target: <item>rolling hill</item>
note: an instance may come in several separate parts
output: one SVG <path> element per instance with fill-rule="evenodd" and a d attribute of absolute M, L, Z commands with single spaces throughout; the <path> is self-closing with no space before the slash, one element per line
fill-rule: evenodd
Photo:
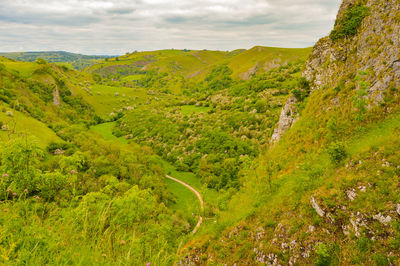
<path fill-rule="evenodd" d="M 75 69 L 81 70 L 104 59 L 109 56 L 92 56 L 73 53 L 62 51 L 44 51 L 42 52 L 18 52 L 0 53 L 0 56 L 6 57 L 12 59 L 25 62 L 33 62 L 40 57 L 48 62 L 62 64 L 71 67 Z"/>
<path fill-rule="evenodd" d="M 111 77 L 115 79 L 125 78 L 130 76 L 134 79 L 136 74 L 142 74 L 148 71 L 155 70 L 160 73 L 167 73 L 174 76 L 180 76 L 198 81 L 205 78 L 214 67 L 221 65 L 227 65 L 231 68 L 233 72 L 232 76 L 237 79 L 249 79 L 252 74 L 261 74 L 278 67 L 297 60 L 305 60 L 311 52 L 311 48 L 295 49 L 264 47 L 259 46 L 248 50 L 237 50 L 229 52 L 202 50 L 198 51 L 194 50 L 165 50 L 150 52 L 138 52 L 129 54 L 115 58 L 111 58 L 104 62 L 89 67 L 86 71 L 97 73 L 103 76 Z"/>

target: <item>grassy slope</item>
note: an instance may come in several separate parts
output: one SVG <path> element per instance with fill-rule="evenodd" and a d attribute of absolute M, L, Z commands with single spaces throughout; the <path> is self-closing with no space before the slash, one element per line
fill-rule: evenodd
<path fill-rule="evenodd" d="M 15 134 L 20 135 L 18 134 L 29 135 L 34 136 L 37 140 L 40 146 L 44 147 L 51 142 L 56 142 L 61 140 L 54 132 L 41 122 L 20 112 L 17 111 L 0 104 L 0 108 L 5 110 L 12 111 L 13 115 L 12 117 L 8 116 L 5 112 L 0 112 L 0 120 L 3 124 L 8 125 L 10 131 L 14 132 L 15 129 Z M 4 141 L 8 139 L 8 132 L 4 131 L 0 131 L 0 141 Z M 14 134 L 10 135 L 14 137 Z"/>
<path fill-rule="evenodd" d="M 207 250 L 208 254 L 212 253 L 222 261 L 230 263 L 252 261 L 253 247 L 267 254 L 278 254 L 280 260 L 288 263 L 289 254 L 282 250 L 281 244 L 296 241 L 296 249 L 302 247 L 306 250 L 311 247 L 315 250 L 309 251 L 313 260 L 303 258 L 300 263 L 309 264 L 315 262 L 318 241 L 327 247 L 327 258 L 333 262 L 345 258 L 344 264 L 371 263 L 387 256 L 392 259 L 400 256 L 398 252 L 400 234 L 398 222 L 394 221 L 390 226 L 384 226 L 372 217 L 379 212 L 398 220 L 398 215 L 393 211 L 396 203 L 400 202 L 397 185 L 400 162 L 398 151 L 400 147 L 399 131 L 400 127 L 399 100 L 393 102 L 392 114 L 386 115 L 378 106 L 369 111 L 362 122 L 354 120 L 352 94 L 347 91 L 339 92 L 340 106 L 331 108 L 331 100 L 336 97 L 331 88 L 314 92 L 310 97 L 301 118 L 283 137 L 280 141 L 258 160 L 258 167 L 248 178 L 242 191 L 233 197 L 229 210 L 223 213 L 215 226 L 208 228 L 208 234 L 213 235 L 223 232 L 223 237 Z M 330 142 L 342 141 L 348 154 L 344 161 L 338 164 L 332 163 L 327 152 Z M 362 229 L 361 240 L 353 234 L 351 222 L 355 214 L 365 216 L 366 230 Z M 315 197 L 324 210 L 330 212 L 336 222 L 331 222 L 326 218 L 320 218 L 310 204 L 310 196 Z M 262 238 L 265 244 L 261 249 L 258 242 L 245 236 L 256 233 L 259 227 L 265 229 Z M 373 245 L 364 243 L 372 231 L 375 236 L 380 235 Z M 357 196 L 354 201 L 349 200 L 346 191 L 356 189 Z M 342 226 L 349 226 L 350 230 L 349 236 L 344 235 Z M 359 186 L 367 187 L 367 193 L 360 193 Z M 334 251 L 339 242 L 341 257 Z M 268 175 L 272 175 L 272 188 L 269 187 Z M 315 226 L 315 233 L 309 232 L 309 225 Z M 326 125 L 337 120 L 336 128 Z M 203 243 L 207 238 L 199 237 L 198 243 Z M 236 229 L 241 233 L 230 237 Z M 234 241 L 236 250 L 230 246 Z M 271 242 L 280 233 L 279 238 Z M 231 257 L 232 252 L 237 255 Z"/>
<path fill-rule="evenodd" d="M 33 62 L 22 62 L 16 61 L 6 58 L 0 57 L 0 63 L 5 66 L 5 70 L 0 74 L 5 81 L 4 88 L 13 95 L 9 105 L 0 101 L 0 120 L 4 124 L 8 126 L 11 132 L 15 131 L 16 134 L 30 135 L 35 137 L 43 148 L 52 141 L 62 141 L 45 123 L 59 121 L 63 120 L 58 115 L 59 108 L 55 106 L 52 102 L 44 102 L 40 97 L 42 92 L 35 92 L 29 89 L 28 82 L 39 83 L 43 86 L 55 86 L 56 82 L 54 78 L 47 73 L 33 73 L 42 66 Z M 74 71 L 69 71 L 65 72 L 54 65 L 47 65 L 59 79 L 64 79 L 68 87 L 72 89 L 74 87 L 72 83 L 83 80 L 87 76 Z M 6 140 L 8 137 L 8 132 L 0 131 L 1 140 Z M 70 106 L 63 105 L 64 107 L 63 112 L 74 112 Z M 10 110 L 13 114 L 13 116 L 6 115 L 6 110 Z M 23 111 L 20 105 L 27 106 Z M 14 110 L 17 109 L 22 111 Z"/>
<path fill-rule="evenodd" d="M 11 62 L 2 62 L 5 66 L 7 70 L 11 72 L 14 71 L 18 72 L 22 77 L 30 77 L 37 68 L 39 64 L 27 62 L 15 62 L 9 61 Z"/>
<path fill-rule="evenodd" d="M 235 56 L 229 61 L 228 65 L 233 71 L 233 77 L 238 78 L 243 78 L 244 74 L 257 65 L 258 67 L 256 73 L 264 73 L 271 69 L 278 67 L 297 60 L 306 60 L 313 48 L 294 49 L 282 48 L 266 47 L 256 46 L 249 50 L 247 50 Z"/>
<path fill-rule="evenodd" d="M 142 89 L 135 89 L 123 87 L 116 87 L 100 85 L 96 85 L 89 87 L 90 91 L 79 90 L 79 92 L 88 103 L 91 104 L 98 114 L 102 116 L 106 116 L 115 111 L 128 106 L 135 104 L 140 103 L 145 101 L 147 97 L 146 92 Z"/>
<path fill-rule="evenodd" d="M 108 123 L 105 123 L 93 126 L 91 128 L 94 132 L 99 133 L 104 139 L 108 141 L 119 142 L 122 144 L 126 144 L 128 143 L 127 140 L 121 137 L 119 137 L 119 138 L 112 134 L 112 130 L 116 123 L 117 122 L 112 122 Z"/>

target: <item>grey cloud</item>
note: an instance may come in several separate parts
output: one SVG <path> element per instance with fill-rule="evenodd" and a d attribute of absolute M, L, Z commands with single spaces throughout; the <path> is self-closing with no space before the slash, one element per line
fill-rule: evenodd
<path fill-rule="evenodd" d="M 102 21 L 99 17 L 90 16 L 83 16 L 73 15 L 59 16 L 51 14 L 38 14 L 20 15 L 16 14 L 6 15 L 0 14 L 0 21 L 5 22 L 12 23 L 16 23 L 36 25 L 64 25 L 74 27 L 87 25 Z"/>
<path fill-rule="evenodd" d="M 65 50 L 91 54 L 97 53 L 106 54 L 116 54 L 136 50 L 151 50 L 167 48 L 213 49 L 230 50 L 241 48 L 249 48 L 255 45 L 295 47 L 311 46 L 318 38 L 328 34 L 332 27 L 341 0 L 178 0 L 11 0 L 0 0 L 0 51 L 31 50 Z"/>
<path fill-rule="evenodd" d="M 132 8 L 114 8 L 116 9 L 111 9 L 107 10 L 107 13 L 110 14 L 114 14 L 121 15 L 130 14 L 134 12 L 136 10 Z"/>

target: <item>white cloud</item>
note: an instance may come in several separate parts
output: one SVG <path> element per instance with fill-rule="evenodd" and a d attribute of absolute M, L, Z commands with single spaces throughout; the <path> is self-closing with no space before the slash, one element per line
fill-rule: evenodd
<path fill-rule="evenodd" d="M 239 48 L 249 48 L 255 45 L 290 47 L 301 47 L 310 46 L 319 38 L 328 34 L 332 27 L 341 0 L 182 0 L 178 1 L 166 0 L 0 0 L 0 51 L 53 50 L 64 50 L 92 54 L 122 54 L 127 51 L 172 48 L 208 49 L 231 50 Z"/>

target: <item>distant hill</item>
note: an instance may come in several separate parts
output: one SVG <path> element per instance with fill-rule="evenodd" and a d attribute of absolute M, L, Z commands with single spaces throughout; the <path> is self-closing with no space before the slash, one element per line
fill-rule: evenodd
<path fill-rule="evenodd" d="M 42 52 L 18 52 L 4 53 L 0 53 L 0 55 L 5 57 L 20 61 L 29 62 L 34 62 L 37 58 L 41 58 L 47 61 L 47 62 L 58 63 L 64 64 L 72 68 L 80 70 L 92 65 L 108 57 L 109 56 L 94 56 L 78 54 L 62 51 L 44 51 Z"/>
<path fill-rule="evenodd" d="M 232 77 L 238 79 L 247 80 L 254 74 L 262 74 L 274 68 L 285 65 L 296 60 L 306 60 L 311 52 L 311 48 L 304 48 L 296 49 L 265 47 L 257 46 L 248 50 L 241 49 L 230 52 L 203 50 L 162 50 L 158 51 L 129 53 L 125 55 L 107 60 L 91 66 L 87 71 L 97 73 L 101 75 L 118 79 L 131 75 L 135 75 L 144 71 L 156 70 L 160 72 L 178 75 L 196 80 L 200 80 L 206 77 L 215 66 L 222 65 L 228 65 L 232 72 Z"/>

